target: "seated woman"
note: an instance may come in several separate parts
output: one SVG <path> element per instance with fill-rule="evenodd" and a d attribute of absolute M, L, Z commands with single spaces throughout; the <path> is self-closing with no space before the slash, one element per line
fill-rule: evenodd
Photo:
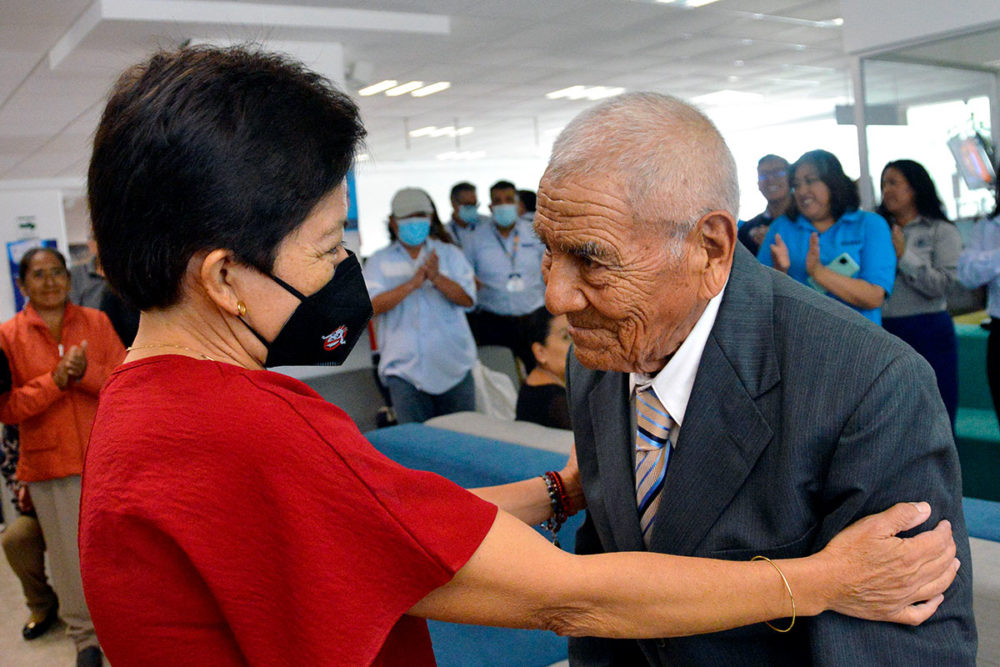
<path fill-rule="evenodd" d="M 946 291 L 957 280 L 957 267 L 962 245 L 961 235 L 954 223 L 948 220 L 934 184 L 924 167 L 915 161 L 904 159 L 890 162 L 883 169 L 881 178 L 882 202 L 877 210 L 891 225 L 892 240 L 897 260 L 897 270 L 892 294 L 882 307 L 883 327 L 908 343 L 929 362 L 935 372 L 939 390 L 954 428 L 958 404 L 958 344 L 953 321 L 947 310 Z"/>
<path fill-rule="evenodd" d="M 265 369 L 280 364 L 341 363 L 364 331 L 372 310 L 358 260 L 342 246 L 348 198 L 345 178 L 364 132 L 355 104 L 318 75 L 278 56 L 244 50 L 197 47 L 159 53 L 118 79 L 97 130 L 88 181 L 90 210 L 109 284 L 142 310 L 136 344 L 105 386 L 88 453 L 80 520 L 81 571 L 93 618 L 112 665 L 202 665 L 431 665 L 434 660 L 425 619 L 555 630 L 561 634 L 654 637 L 718 630 L 780 617 L 835 612 L 917 624 L 932 615 L 957 570 L 948 523 L 910 539 L 890 538 L 929 517 L 927 504 L 903 503 L 847 529 L 808 559 L 775 560 L 788 585 L 768 562 L 734 562 L 639 553 L 574 556 L 557 549 L 526 524 L 562 519 L 584 500 L 572 457 L 563 473 L 469 492 L 436 475 L 403 468 L 374 450 L 345 413 L 296 380 Z"/>
<path fill-rule="evenodd" d="M 872 321 L 881 323 L 881 304 L 892 290 L 895 277 L 896 261 L 888 225 L 880 215 L 858 210 L 860 201 L 856 186 L 845 174 L 837 157 L 823 149 L 804 153 L 792 166 L 792 184 L 798 215 L 794 220 L 783 216 L 772 223 L 757 255 L 761 262 L 848 305 Z"/>
<path fill-rule="evenodd" d="M 452 244 L 436 213 L 431 198 L 424 190 L 407 188 L 397 192 L 392 199 L 389 229 L 392 243 L 372 255 L 365 263 L 364 275 L 375 316 L 377 344 L 380 352 L 379 377 L 388 388 L 398 423 L 421 422 L 436 416 L 475 409 L 475 392 L 472 369 L 476 361 L 476 347 L 465 315 L 466 309 L 474 305 L 475 281 L 471 266 L 460 249 Z"/>
<path fill-rule="evenodd" d="M 565 387 L 565 376 L 566 360 L 571 341 L 568 331 L 568 321 L 565 315 L 553 317 L 546 309 L 532 314 L 527 331 L 531 344 L 531 349 L 537 364 L 528 375 L 518 394 L 516 409 L 516 419 L 535 423 L 552 428 L 571 429 L 568 404 Z"/>

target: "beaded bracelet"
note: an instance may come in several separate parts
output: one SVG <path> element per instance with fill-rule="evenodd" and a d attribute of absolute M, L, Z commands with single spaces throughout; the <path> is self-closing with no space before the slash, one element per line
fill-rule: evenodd
<path fill-rule="evenodd" d="M 557 535 L 563 523 L 574 513 L 572 501 L 566 492 L 565 485 L 559 473 L 554 471 L 547 471 L 541 477 L 546 485 L 553 513 L 542 525 L 551 535 L 552 541 L 556 548 L 560 546 Z"/>

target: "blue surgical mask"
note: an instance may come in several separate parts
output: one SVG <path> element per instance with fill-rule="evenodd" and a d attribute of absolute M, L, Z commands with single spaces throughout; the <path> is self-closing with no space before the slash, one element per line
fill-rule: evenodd
<path fill-rule="evenodd" d="M 479 217 L 478 206 L 474 205 L 460 205 L 458 213 L 459 218 L 467 224 L 472 225 L 478 223 Z"/>
<path fill-rule="evenodd" d="M 410 246 L 417 246 L 423 243 L 428 236 L 430 229 L 430 218 L 426 217 L 411 217 L 398 222 L 398 237 L 403 244 Z"/>
<path fill-rule="evenodd" d="M 516 222 L 518 217 L 516 204 L 493 205 L 493 218 L 495 222 L 499 227 L 506 228 L 513 226 Z"/>

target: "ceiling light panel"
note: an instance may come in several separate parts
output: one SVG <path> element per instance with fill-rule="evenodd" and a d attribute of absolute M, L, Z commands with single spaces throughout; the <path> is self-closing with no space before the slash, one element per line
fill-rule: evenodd
<path fill-rule="evenodd" d="M 594 101 L 622 94 L 626 90 L 622 87 L 590 86 L 576 85 L 567 88 L 561 89 L 547 93 L 546 97 L 551 100 L 564 99 L 575 100 L 586 99 Z"/>
<path fill-rule="evenodd" d="M 382 81 L 358 90 L 358 94 L 362 96 L 371 96 L 388 90 L 397 86 L 398 82 L 395 80 L 384 80 Z"/>
<path fill-rule="evenodd" d="M 425 86 L 412 91 L 411 95 L 415 97 L 422 97 L 447 90 L 451 86 L 450 82 L 445 81 L 441 81 L 436 83 Z"/>
<path fill-rule="evenodd" d="M 396 86 L 385 91 L 385 95 L 392 97 L 399 96 L 413 91 L 423 87 L 424 83 L 421 81 L 412 81 Z"/>

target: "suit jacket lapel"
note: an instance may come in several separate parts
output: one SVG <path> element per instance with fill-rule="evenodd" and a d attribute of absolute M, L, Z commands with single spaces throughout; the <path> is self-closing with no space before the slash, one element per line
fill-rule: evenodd
<path fill-rule="evenodd" d="M 645 546 L 642 540 L 634 489 L 631 422 L 629 411 L 628 374 L 609 372 L 594 386 L 589 395 L 590 410 L 592 415 L 600 483 L 603 490 L 602 497 L 608 519 L 606 526 L 614 538 L 617 548 L 622 551 L 644 550 Z"/>
<path fill-rule="evenodd" d="M 671 454 L 651 541 L 650 550 L 685 555 L 693 553 L 738 491 L 773 434 L 765 416 L 761 414 L 754 400 L 781 380 L 774 348 L 771 315 L 772 294 L 770 274 L 741 248 L 737 248 L 733 269 L 716 321 L 705 347 L 676 448 Z"/>

